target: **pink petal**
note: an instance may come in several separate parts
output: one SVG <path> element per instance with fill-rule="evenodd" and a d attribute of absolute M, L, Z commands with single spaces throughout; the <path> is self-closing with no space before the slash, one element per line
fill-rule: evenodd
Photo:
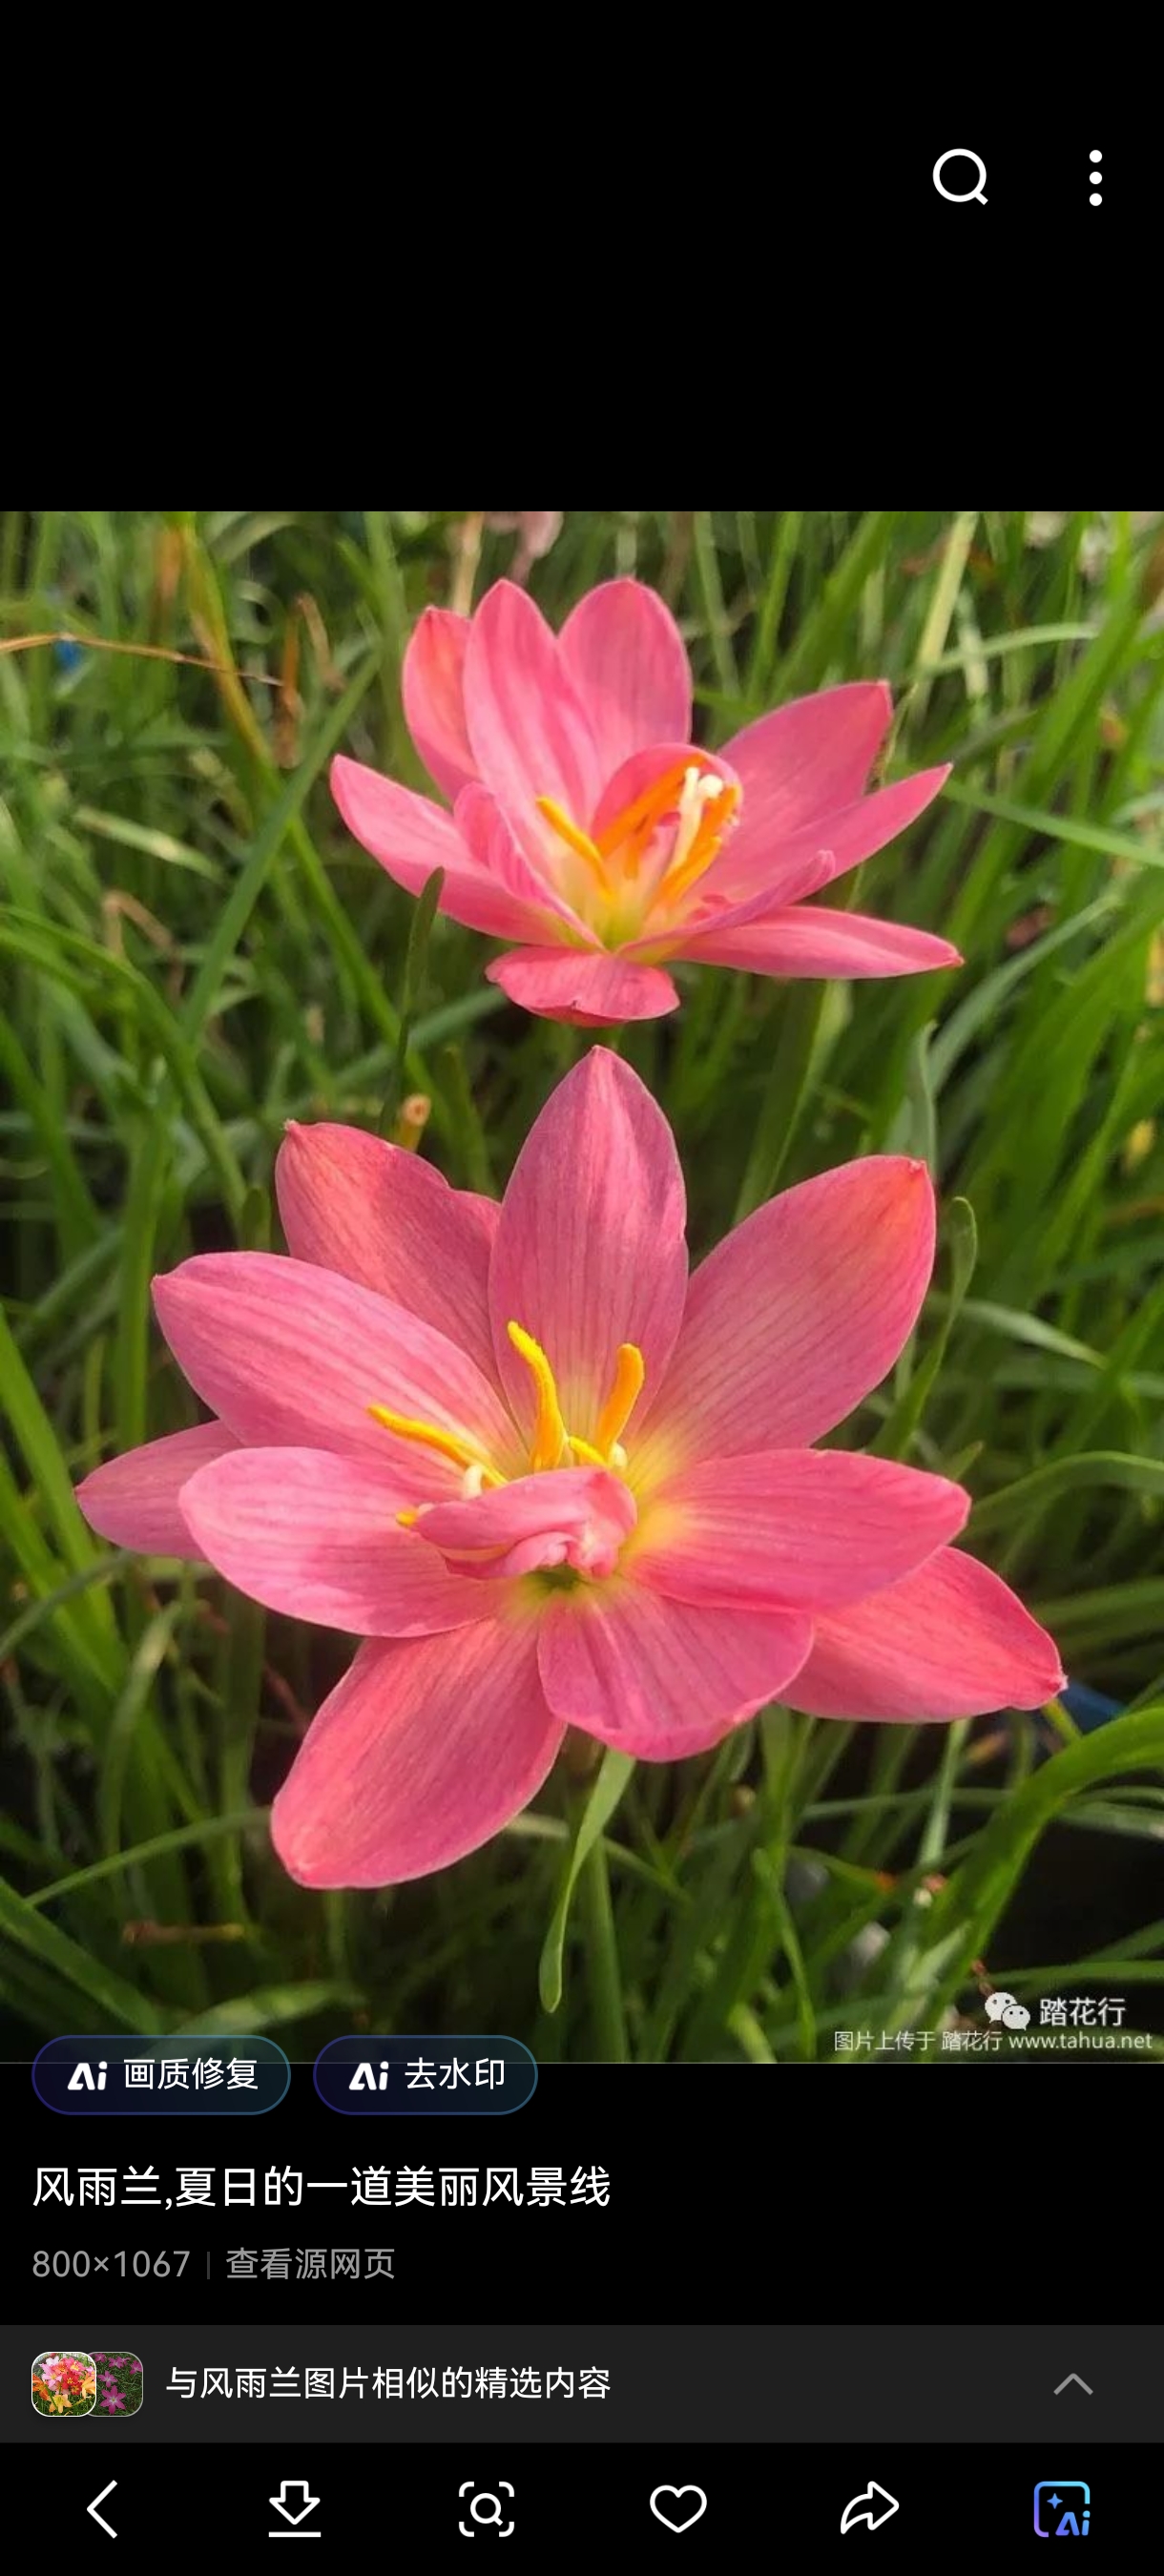
<path fill-rule="evenodd" d="M 609 952 L 559 948 L 523 947 L 509 953 L 486 968 L 486 978 L 500 987 L 514 1003 L 532 1013 L 583 1026 L 600 1027 L 662 1016 L 678 1007 L 679 996 L 670 977 L 656 967 L 632 964 Z"/>
<path fill-rule="evenodd" d="M 750 854 L 754 843 L 771 851 L 792 834 L 860 798 L 892 719 L 892 698 L 886 681 L 848 683 L 790 702 L 750 724 L 725 747 L 725 755 L 741 779 L 744 806 L 736 839 L 743 853 Z"/>
<path fill-rule="evenodd" d="M 748 826 L 746 793 L 742 818 L 707 878 L 707 888 L 733 902 L 767 886 L 775 903 L 781 903 L 803 867 L 826 850 L 832 861 L 832 877 L 840 876 L 896 838 L 936 797 L 949 774 L 949 763 L 884 788 L 841 809 L 822 815 L 778 842 Z"/>
<path fill-rule="evenodd" d="M 464 862 L 465 855 L 450 814 L 432 799 L 403 788 L 365 764 L 337 754 L 329 774 L 333 798 L 350 832 L 409 892 L 418 893 L 434 871 L 441 866 L 452 875 Z"/>
<path fill-rule="evenodd" d="M 514 1575 L 565 1564 L 580 1571 L 609 1574 L 637 1517 L 635 1501 L 624 1481 L 601 1468 L 540 1471 L 466 1500 L 452 1500 L 423 1508 L 417 1523 L 418 1535 L 452 1559 L 474 1561 L 482 1574 Z"/>
<path fill-rule="evenodd" d="M 424 610 L 410 639 L 403 661 L 401 681 L 405 718 L 416 748 L 438 787 L 453 802 L 463 786 L 477 774 L 465 724 L 463 675 L 470 628 L 470 619 L 451 611 L 430 607 Z"/>
<path fill-rule="evenodd" d="M 951 1549 L 870 1600 L 825 1616 L 818 1622 L 812 1652 L 789 1695 L 795 1706 L 815 1715 L 893 1720 L 946 1720 L 1012 1708 L 1040 1707 L 1064 1687 L 1065 1679 L 1052 1639 L 1026 1611 L 1006 1584 L 972 1556 Z"/>
<path fill-rule="evenodd" d="M 511 1425 L 494 1388 L 463 1350 L 425 1321 L 337 1273 L 276 1254 L 226 1253 L 196 1256 L 154 1282 L 155 1305 L 164 1335 L 188 1379 L 244 1442 L 255 1445 L 312 1447 L 367 1457 L 401 1479 L 401 1502 L 450 1492 L 460 1471 L 430 1450 L 398 1437 L 369 1417 L 374 1403 L 466 1438 L 501 1467 L 520 1463 Z"/>
<path fill-rule="evenodd" d="M 519 814 L 544 795 L 555 799 L 579 825 L 593 811 L 602 782 L 602 765 L 587 712 L 565 669 L 556 640 L 527 593 L 503 580 L 489 590 L 473 618 L 465 669 L 465 708 L 469 738 L 480 776 L 508 812 Z"/>
<path fill-rule="evenodd" d="M 848 1604 L 898 1581 L 949 1542 L 965 1525 L 971 1503 L 960 1487 L 939 1476 L 871 1456 L 807 1450 L 713 1459 L 685 1470 L 654 1496 L 627 1566 L 636 1579 L 668 1597 L 712 1606 L 818 1610 Z"/>
<path fill-rule="evenodd" d="M 499 1204 L 451 1189 L 440 1174 L 418 1156 L 360 1130 L 328 1122 L 305 1126 L 291 1121 L 276 1162 L 275 1181 L 281 1220 L 292 1256 L 341 1273 L 416 1314 L 458 1343 L 491 1379 L 494 1369 L 487 1289 L 490 1252 L 500 1212 Z"/>
<path fill-rule="evenodd" d="M 689 954 L 703 960 L 706 954 L 703 944 L 704 933 L 714 934 L 717 951 L 724 946 L 727 933 L 735 934 L 744 927 L 774 917 L 772 890 L 767 887 L 737 903 L 709 903 L 697 884 L 689 901 L 669 909 L 664 898 L 655 904 L 639 936 L 622 944 L 620 955 L 642 962 L 661 962 Z M 832 880 L 832 860 L 826 852 L 817 852 L 813 860 L 800 868 L 796 884 L 788 890 L 787 901 L 798 903 L 823 889 Z M 742 938 L 737 943 L 742 954 L 745 943 Z"/>
<path fill-rule="evenodd" d="M 307 1448 L 241 1449 L 196 1473 L 183 1490 L 183 1508 L 205 1558 L 237 1589 L 271 1609 L 358 1635 L 410 1637 L 442 1631 L 481 1618 L 485 1596 L 480 1584 L 449 1572 L 437 1550 L 423 1546 L 397 1523 L 399 1476 L 359 1459 Z"/>
<path fill-rule="evenodd" d="M 692 1277 L 683 1327 L 661 1398 L 633 1455 L 637 1478 L 671 1474 L 682 1462 L 810 1443 L 834 1427 L 891 1369 L 917 1319 L 933 1267 L 935 1218 L 933 1187 L 924 1164 L 902 1157 L 868 1157 L 799 1184 L 759 1209 L 716 1248 Z"/>
<path fill-rule="evenodd" d="M 471 859 L 508 907 L 509 920 L 503 927 L 499 913 L 496 935 L 538 940 L 569 935 L 587 947 L 595 946 L 595 935 L 559 891 L 546 857 L 547 827 L 537 815 L 524 819 L 520 840 L 491 791 L 474 782 L 458 798 L 454 820 Z"/>
<path fill-rule="evenodd" d="M 810 1621 L 802 1614 L 761 1613 L 747 1606 L 726 1612 L 662 1599 L 631 1581 L 618 1578 L 550 1597 L 538 1628 L 539 1665 L 546 1698 L 556 1715 L 611 1744 L 645 1759 L 668 1760 L 708 1749 L 736 1724 L 785 1691 L 804 1660 L 813 1636 Z"/>
<path fill-rule="evenodd" d="M 925 971 L 962 964 L 961 953 L 946 940 L 918 929 L 821 905 L 778 911 L 731 927 L 710 922 L 684 937 L 681 953 L 696 960 L 781 977 L 867 978 Z"/>
<path fill-rule="evenodd" d="M 76 1488 L 76 1500 L 93 1530 L 114 1544 L 143 1552 L 198 1561 L 199 1553 L 178 1503 L 182 1487 L 197 1468 L 236 1449 L 235 1437 L 221 1422 L 213 1421 L 155 1440 L 117 1457 L 91 1472 Z"/>
<path fill-rule="evenodd" d="M 585 707 L 598 747 L 602 767 L 608 775 L 640 747 L 674 738 L 687 744 L 691 728 L 691 678 L 686 650 L 673 616 L 656 593 L 633 579 L 615 579 L 593 589 L 574 608 L 560 632 L 559 648 L 562 664 Z"/>
<path fill-rule="evenodd" d="M 402 787 L 364 765 L 340 756 L 333 761 L 330 776 L 333 795 L 349 831 L 407 893 L 418 894 L 437 867 L 446 871 L 439 911 L 493 937 L 528 937 L 532 923 L 541 920 L 477 863 L 453 817 L 434 802 Z"/>
<path fill-rule="evenodd" d="M 367 1644 L 318 1713 L 271 1812 L 274 1850 L 292 1877 L 310 1886 L 381 1886 L 412 1879 L 449 1865 L 499 1832 L 533 1798 L 552 1765 L 564 1730 L 548 1711 L 538 1678 L 533 1621 L 484 1621 L 435 1639 Z"/>
<path fill-rule="evenodd" d="M 594 1048 L 559 1085 L 529 1132 L 505 1194 L 491 1268 L 490 1300 L 499 1372 L 519 1424 L 533 1424 L 531 1374 L 508 1340 L 507 1325 L 514 1320 L 542 1346 L 554 1372 L 568 1432 L 592 1441 L 603 1402 L 611 1390 L 620 1345 L 636 1344 L 644 1357 L 647 1390 L 658 1384 L 669 1359 L 682 1314 L 687 1271 L 684 1183 L 670 1126 L 635 1073 L 606 1049 Z"/>

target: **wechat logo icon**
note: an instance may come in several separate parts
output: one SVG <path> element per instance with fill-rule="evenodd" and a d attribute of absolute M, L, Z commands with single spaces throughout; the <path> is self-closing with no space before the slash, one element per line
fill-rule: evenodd
<path fill-rule="evenodd" d="M 986 1998 L 985 2008 L 988 2019 L 993 2022 L 1001 2021 L 1006 2028 L 1018 2031 L 1028 2028 L 1031 2016 L 1028 2008 L 1019 2003 L 1014 1996 L 1003 1990 L 996 1990 Z"/>

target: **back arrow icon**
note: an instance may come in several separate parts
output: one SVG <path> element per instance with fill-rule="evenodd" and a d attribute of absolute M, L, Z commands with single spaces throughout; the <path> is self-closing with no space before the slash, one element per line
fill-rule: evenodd
<path fill-rule="evenodd" d="M 115 2489 L 118 2480 L 114 2479 L 110 2481 L 88 2505 L 86 2511 L 109 2537 L 117 2537 L 114 2529 L 104 2518 L 97 2509 Z"/>
<path fill-rule="evenodd" d="M 867 2523 L 871 2532 L 875 2531 L 899 2509 L 899 2500 L 895 2499 L 875 2482 L 871 2481 L 865 2491 L 853 2498 L 845 2508 L 840 2527 L 842 2535 L 859 2523 Z"/>

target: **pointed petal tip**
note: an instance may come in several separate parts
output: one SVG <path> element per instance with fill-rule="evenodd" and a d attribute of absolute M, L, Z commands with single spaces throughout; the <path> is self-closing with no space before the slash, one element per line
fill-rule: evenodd
<path fill-rule="evenodd" d="M 1069 1678 L 1059 1664 L 1051 1640 L 1047 1637 L 1046 1642 L 1051 1648 L 1054 1659 L 1053 1668 L 1039 1672 L 1036 1650 L 1024 1676 L 1013 1683 L 1013 1695 L 1008 1701 L 998 1703 L 1022 1710 L 1040 1709 L 1057 1698 L 1068 1685 Z"/>
<path fill-rule="evenodd" d="M 495 613 L 511 603 L 519 603 L 519 613 L 524 614 L 527 607 L 537 605 L 530 600 L 529 593 L 506 576 L 502 576 L 489 585 L 478 602 L 470 623 L 475 626 L 480 622 L 484 611 Z"/>
<path fill-rule="evenodd" d="M 903 1198 L 912 1203 L 915 1195 L 924 1193 L 935 1197 L 935 1185 L 929 1165 L 923 1157 L 901 1154 L 886 1154 L 863 1157 L 861 1163 L 833 1167 L 839 1171 L 848 1174 L 862 1170 L 875 1176 L 878 1165 L 884 1186 L 890 1192 L 897 1183 Z"/>
<path fill-rule="evenodd" d="M 330 763 L 328 777 L 331 794 L 342 819 L 349 830 L 354 830 L 350 817 L 349 807 L 361 765 L 344 754 L 336 754 Z"/>

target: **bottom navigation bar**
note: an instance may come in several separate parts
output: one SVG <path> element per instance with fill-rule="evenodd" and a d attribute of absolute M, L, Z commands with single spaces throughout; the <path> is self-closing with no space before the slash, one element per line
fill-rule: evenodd
<path fill-rule="evenodd" d="M 582 2464 L 574 2446 L 550 2444 L 516 2452 L 500 2438 L 495 2446 L 461 2451 L 407 2446 L 330 2455 L 305 2479 L 285 2447 L 260 2444 L 220 2453 L 199 2510 L 199 2551 L 219 2565 L 251 2567 L 270 2542 L 329 2540 L 337 2562 L 361 2551 L 370 2528 L 388 2539 L 405 2524 L 442 2566 L 454 2562 L 462 2541 L 505 2539 L 508 2564 L 559 2553 L 567 2533 L 574 2563 L 595 2546 L 705 2565 L 738 2550 L 740 2563 L 752 2563 L 761 2534 L 773 2564 L 788 2543 L 815 2556 L 873 2539 L 899 2564 L 939 2567 L 974 2535 L 982 2548 L 1021 2549 L 1028 2537 L 1088 2537 L 1126 2568 L 1153 2521 L 1159 2477 L 1150 2446 L 1106 2444 L 1093 2455 L 1078 2441 L 981 2453 L 974 2445 L 844 2448 L 716 2444 L 710 2448 L 595 2444 Z M 164 2537 L 191 2454 L 180 2444 L 118 2449 L 112 2432 L 101 2454 L 53 2456 L 8 2450 L 9 2503 L 40 2518 L 50 2500 L 53 2553 L 118 2546 L 137 2553 Z"/>

